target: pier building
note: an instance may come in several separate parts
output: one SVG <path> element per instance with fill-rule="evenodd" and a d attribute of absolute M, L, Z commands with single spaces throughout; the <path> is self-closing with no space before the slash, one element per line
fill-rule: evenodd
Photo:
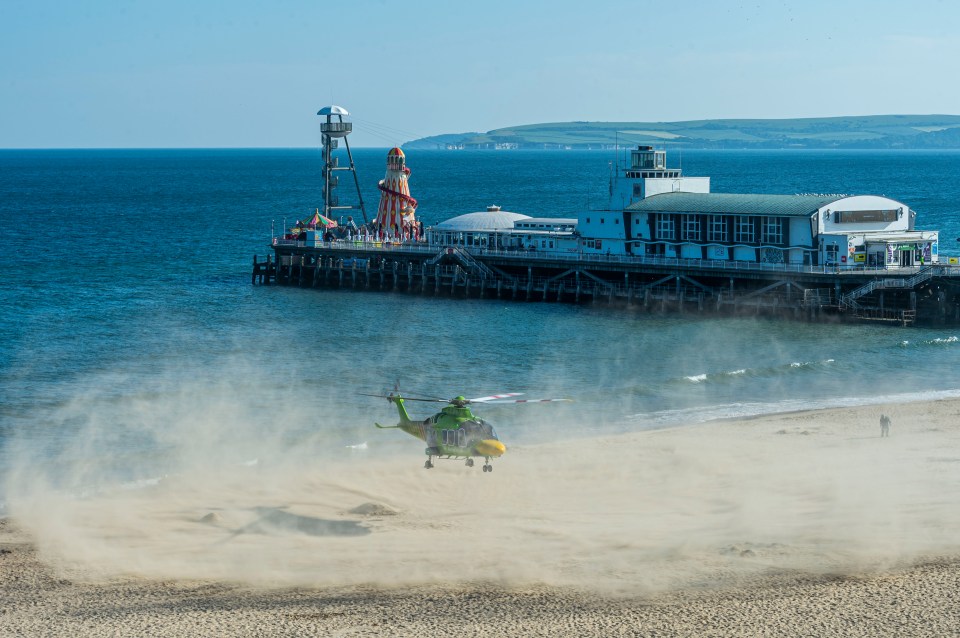
<path fill-rule="evenodd" d="M 499 206 L 491 205 L 484 211 L 469 213 L 452 218 L 428 228 L 426 232 L 426 241 L 429 246 L 461 246 L 481 249 L 547 251 L 574 253 L 579 249 L 579 237 L 576 232 L 578 218 L 535 218 L 525 215 L 502 210 Z"/>
<path fill-rule="evenodd" d="M 878 195 L 814 194 L 783 195 L 711 193 L 709 178 L 684 177 L 680 168 L 666 169 L 666 153 L 645 145 L 631 151 L 631 163 L 612 177 L 610 210 L 582 212 L 577 228 L 583 238 L 585 253 L 643 255 L 692 260 L 729 261 L 780 264 L 821 265 L 845 269 L 868 267 L 890 269 L 939 263 L 938 230 L 923 231 L 914 229 L 916 213 L 902 202 Z"/>
<path fill-rule="evenodd" d="M 387 210 L 401 210 L 400 222 L 384 219 L 328 240 L 308 242 L 299 236 L 274 237 L 267 258 L 254 257 L 252 281 L 293 285 L 531 301 L 604 302 L 652 312 L 707 312 L 897 322 L 960 323 L 960 268 L 953 257 L 941 264 L 937 231 L 916 229 L 916 212 L 905 203 L 879 195 L 814 194 L 782 195 L 712 193 L 708 177 L 685 177 L 679 168 L 667 168 L 665 152 L 642 146 L 631 151 L 629 164 L 611 176 L 609 207 L 564 218 L 533 217 L 490 206 L 485 210 L 459 215 L 416 233 L 403 232 L 403 211 L 417 206 L 400 183 L 381 182 L 381 192 L 396 198 Z M 402 151 L 392 149 L 387 169 L 408 176 Z M 380 233 L 387 225 L 400 232 Z"/>

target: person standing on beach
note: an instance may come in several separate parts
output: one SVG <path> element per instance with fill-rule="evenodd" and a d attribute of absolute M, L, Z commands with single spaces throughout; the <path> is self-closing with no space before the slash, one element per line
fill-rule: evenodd
<path fill-rule="evenodd" d="M 890 416 L 885 415 L 881 415 L 880 420 L 881 433 L 881 437 L 889 437 L 889 429 L 891 422 Z"/>

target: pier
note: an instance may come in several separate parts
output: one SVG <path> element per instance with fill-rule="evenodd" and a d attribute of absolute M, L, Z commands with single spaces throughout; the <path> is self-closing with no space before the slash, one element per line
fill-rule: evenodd
<path fill-rule="evenodd" d="M 629 161 L 611 168 L 607 207 L 577 212 L 576 218 L 532 217 L 492 205 L 424 227 L 409 187 L 410 170 L 405 153 L 397 147 L 388 150 L 376 219 L 368 221 L 347 139 L 351 129 L 344 107 L 331 106 L 320 109 L 324 164 L 323 208 L 272 238 L 272 254 L 253 258 L 252 283 L 514 301 L 614 305 L 646 312 L 776 316 L 808 320 L 840 320 L 900 324 L 960 324 L 960 265 L 954 256 L 941 263 L 939 231 L 918 229 L 915 209 L 884 195 L 714 193 L 708 177 L 689 177 L 666 163 L 666 151 L 642 144 L 629 151 Z M 353 175 L 358 205 L 343 204 L 336 190 L 342 170 Z M 332 153 L 343 141 L 349 162 L 343 167 Z M 335 218 L 341 212 L 359 213 L 364 221 L 358 225 L 352 214 Z"/>
<path fill-rule="evenodd" d="M 252 283 L 391 293 L 531 302 L 615 305 L 644 312 L 771 316 L 810 320 L 879 322 L 907 326 L 915 324 L 960 324 L 960 267 L 939 264 L 899 269 L 840 269 L 827 266 L 685 259 L 642 255 L 601 255 L 477 249 L 460 246 L 437 247 L 413 243 L 331 241 L 317 243 L 277 240 L 271 254 L 253 259 Z"/>

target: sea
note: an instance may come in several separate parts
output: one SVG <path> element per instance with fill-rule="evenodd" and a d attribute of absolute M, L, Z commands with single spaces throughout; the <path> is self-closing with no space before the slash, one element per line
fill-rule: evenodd
<path fill-rule="evenodd" d="M 800 322 L 776 319 L 654 314 L 605 306 L 473 299 L 251 285 L 252 258 L 268 254 L 271 236 L 313 212 L 322 202 L 320 149 L 286 149 L 0 150 L 0 517 L 7 513 L 9 491 L 26 472 L 78 495 L 110 485 L 142 486 L 176 471 L 186 455 L 210 464 L 258 463 L 267 448 L 282 461 L 283 449 L 309 450 L 318 463 L 325 459 L 409 455 L 411 464 L 422 464 L 422 444 L 374 424 L 395 422 L 395 409 L 379 395 L 392 391 L 434 399 L 518 391 L 528 398 L 572 398 L 572 403 L 474 406 L 510 447 L 703 422 L 723 428 L 724 418 L 834 406 L 857 406 L 876 412 L 878 404 L 960 396 L 960 331 L 955 327 L 901 327 Z M 940 230 L 941 259 L 960 254 L 960 151 L 671 150 L 667 161 L 691 176 L 710 176 L 713 192 L 882 194 L 907 203 L 918 212 L 917 227 Z M 616 151 L 410 151 L 410 188 L 425 226 L 491 205 L 533 216 L 569 217 L 604 206 Z M 352 149 L 367 215 L 375 215 L 387 149 Z M 426 401 L 407 404 L 414 416 L 428 416 L 443 404 Z M 352 178 L 341 174 L 341 199 L 351 200 Z M 629 450 L 611 450 L 611 459 L 629 460 Z"/>

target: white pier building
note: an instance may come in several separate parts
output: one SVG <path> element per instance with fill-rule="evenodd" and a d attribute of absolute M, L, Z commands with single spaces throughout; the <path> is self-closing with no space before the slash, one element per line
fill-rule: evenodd
<path fill-rule="evenodd" d="M 903 202 L 877 195 L 815 194 L 786 195 L 711 193 L 709 177 L 684 177 L 680 168 L 667 168 L 665 151 L 640 145 L 630 153 L 630 165 L 612 174 L 608 209 L 582 212 L 575 218 L 534 218 L 501 210 L 496 206 L 450 219 L 428 230 L 426 239 L 430 245 L 458 245 L 472 248 L 685 259 L 709 262 L 737 262 L 882 269 L 919 266 L 939 263 L 938 232 L 915 229 L 916 212 Z"/>

